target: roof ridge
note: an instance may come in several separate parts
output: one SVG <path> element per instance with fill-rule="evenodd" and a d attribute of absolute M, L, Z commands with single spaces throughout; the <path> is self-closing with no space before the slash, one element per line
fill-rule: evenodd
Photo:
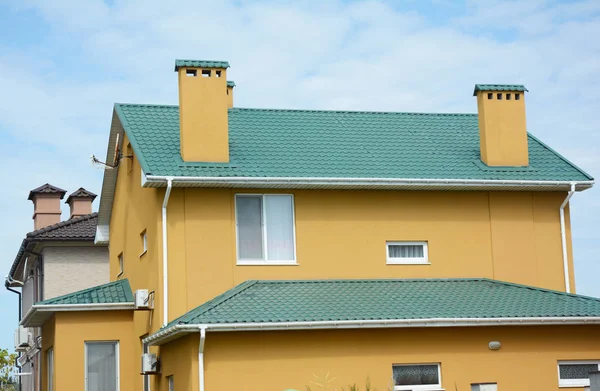
<path fill-rule="evenodd" d="M 178 318 L 170 322 L 166 327 L 173 324 L 180 323 L 187 321 L 186 317 L 194 312 L 193 317 L 203 314 L 213 309 L 241 293 L 252 286 L 260 282 L 261 281 L 255 280 L 248 280 L 226 291 L 212 299 L 204 303 L 199 306 L 188 311 L 184 314 Z M 205 310 L 201 308 L 206 307 Z M 194 311 L 198 311 L 197 313 Z"/>
<path fill-rule="evenodd" d="M 126 297 L 133 303 L 133 297 L 130 284 L 127 278 L 124 279 L 116 280 L 104 284 L 98 285 L 88 288 L 83 289 L 78 291 L 72 292 L 59 296 L 44 300 L 35 303 L 33 304 L 40 305 L 51 304 L 52 302 L 57 301 L 63 300 L 69 297 L 76 295 L 84 294 L 90 292 L 100 289 L 107 288 L 113 286 L 117 286 L 122 285 L 125 292 Z"/>
<path fill-rule="evenodd" d="M 93 213 L 85 215 L 75 217 L 68 220 L 62 221 L 30 232 L 26 234 L 26 238 L 31 238 L 35 237 L 40 234 L 49 232 L 54 230 L 60 228 L 71 225 L 97 217 L 98 213 L 94 211 Z"/>

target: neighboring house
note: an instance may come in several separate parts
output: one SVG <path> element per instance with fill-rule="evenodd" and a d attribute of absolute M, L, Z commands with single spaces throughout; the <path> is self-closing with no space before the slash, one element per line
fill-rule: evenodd
<path fill-rule="evenodd" d="M 5 282 L 5 286 L 20 295 L 19 308 L 19 318 L 28 313 L 34 303 L 104 283 L 109 280 L 108 267 L 108 249 L 106 245 L 95 244 L 94 239 L 97 223 L 97 213 L 92 213 L 92 203 L 96 195 L 82 188 L 78 189 L 68 197 L 66 202 L 71 207 L 69 220 L 61 221 L 60 201 L 67 192 L 48 183 L 31 191 L 28 198 L 34 205 L 34 231 L 27 234 L 20 247 Z M 21 389 L 25 391 L 41 389 L 40 377 L 41 371 L 39 354 L 43 342 L 40 328 L 20 328 L 15 332 L 15 349 L 21 353 L 18 361 L 21 368 Z M 20 292 L 14 289 L 20 287 Z"/>
<path fill-rule="evenodd" d="M 562 386 L 582 390 L 588 373 L 600 366 L 600 299 L 575 295 L 569 204 L 571 196 L 592 186 L 594 179 L 526 131 L 524 86 L 520 85 L 476 85 L 477 114 L 442 114 L 233 108 L 233 83 L 226 83 L 227 61 L 175 61 L 179 80 L 179 106 L 115 104 L 106 160 L 117 167 L 105 171 L 99 210 L 96 243 L 109 243 L 111 283 L 34 305 L 21 323 L 43 328 L 44 391 L 72 389 L 191 391 L 303 389 L 315 376 L 330 372 L 341 387 L 370 378 L 373 388 L 404 390 L 559 390 Z M 159 366 L 145 354 L 140 377 L 140 356 L 148 352 L 158 354 Z"/>

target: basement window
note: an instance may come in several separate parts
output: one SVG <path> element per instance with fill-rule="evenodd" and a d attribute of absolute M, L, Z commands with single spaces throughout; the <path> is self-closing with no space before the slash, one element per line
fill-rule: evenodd
<path fill-rule="evenodd" d="M 589 373 L 600 370 L 600 361 L 558 361 L 559 381 L 559 387 L 585 387 L 590 386 Z"/>
<path fill-rule="evenodd" d="M 211 70 L 202 70 L 202 77 L 211 77 Z"/>
<path fill-rule="evenodd" d="M 386 243 L 387 249 L 387 264 L 429 264 L 428 255 L 428 249 L 427 242 L 388 242 Z"/>
<path fill-rule="evenodd" d="M 487 96 L 488 100 L 492 100 L 493 98 L 493 93 L 488 93 Z"/>
<path fill-rule="evenodd" d="M 497 100 L 502 100 L 502 93 L 497 93 Z"/>
<path fill-rule="evenodd" d="M 196 77 L 197 75 L 197 70 L 195 69 L 186 69 L 186 76 L 192 77 Z"/>
<path fill-rule="evenodd" d="M 520 100 L 520 95 L 521 94 L 517 93 L 515 95 L 515 100 Z"/>
<path fill-rule="evenodd" d="M 434 363 L 432 364 L 425 364 L 393 365 L 393 373 L 394 389 L 395 391 L 406 390 L 441 390 L 441 378 L 440 363 Z"/>

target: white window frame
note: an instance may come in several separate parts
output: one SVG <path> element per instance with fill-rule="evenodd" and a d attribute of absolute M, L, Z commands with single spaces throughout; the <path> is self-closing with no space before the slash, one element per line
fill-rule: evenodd
<path fill-rule="evenodd" d="M 236 257 L 237 265 L 263 266 L 264 265 L 298 265 L 297 260 L 296 228 L 295 213 L 295 199 L 293 194 L 271 193 L 237 193 L 234 198 L 235 218 L 236 242 Z M 287 196 L 291 197 L 292 203 L 292 229 L 294 250 L 293 254 L 295 259 L 289 260 L 268 260 L 267 236 L 266 209 L 265 196 Z M 239 242 L 237 207 L 237 201 L 238 197 L 249 197 L 247 196 L 261 197 L 262 217 L 263 224 L 261 226 L 262 232 L 263 260 L 251 259 L 240 259 L 239 254 L 240 247 Z"/>
<path fill-rule="evenodd" d="M 147 253 L 147 230 L 143 230 L 141 234 L 140 234 L 142 242 L 142 252 L 140 253 L 140 257 Z"/>
<path fill-rule="evenodd" d="M 589 379 L 560 379 L 560 366 L 564 364 L 565 365 L 575 365 L 580 364 L 584 365 L 589 364 L 595 364 L 598 366 L 598 370 L 600 370 L 600 360 L 562 360 L 557 362 L 557 372 L 559 383 L 559 387 L 563 388 L 586 387 L 591 385 Z"/>
<path fill-rule="evenodd" d="M 400 265 L 417 265 L 430 264 L 428 256 L 428 241 L 386 241 L 386 256 L 387 264 Z M 394 258 L 389 256 L 389 245 L 423 245 L 423 258 Z"/>
<path fill-rule="evenodd" d="M 115 348 L 116 370 L 116 381 L 117 385 L 116 390 L 120 391 L 120 346 L 119 341 L 115 341 L 105 340 L 96 341 L 90 340 L 92 341 L 85 341 L 84 344 L 84 386 L 85 391 L 88 391 L 88 367 L 87 363 L 88 357 L 88 344 L 115 344 Z"/>
<path fill-rule="evenodd" d="M 433 365 L 437 365 L 438 373 L 438 384 L 426 385 L 400 385 L 402 386 L 395 385 L 395 379 L 392 379 L 394 383 L 394 390 L 399 391 L 408 390 L 406 391 L 416 390 L 439 391 L 443 391 L 442 385 L 441 368 L 441 363 L 437 362 L 432 362 L 430 363 L 413 363 L 393 364 L 392 367 L 405 366 Z"/>
<path fill-rule="evenodd" d="M 54 389 L 54 385 L 53 381 L 54 377 L 54 366 L 55 368 L 54 361 L 54 348 L 52 347 L 47 350 L 46 354 L 47 364 L 46 362 L 47 378 L 47 390 L 49 391 L 53 391 Z"/>

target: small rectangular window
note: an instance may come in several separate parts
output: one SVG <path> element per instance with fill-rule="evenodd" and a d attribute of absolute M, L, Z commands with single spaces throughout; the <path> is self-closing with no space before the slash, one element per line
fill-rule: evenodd
<path fill-rule="evenodd" d="M 53 388 L 54 372 L 54 355 L 53 348 L 51 348 L 47 350 L 47 390 L 49 391 L 53 391 L 54 387 Z"/>
<path fill-rule="evenodd" d="M 393 365 L 393 370 L 394 390 L 436 390 L 441 389 L 441 380 L 440 363 L 435 363 L 433 364 L 419 364 Z"/>
<path fill-rule="evenodd" d="M 427 242 L 387 242 L 387 264 L 429 264 L 428 255 L 428 249 Z"/>
<path fill-rule="evenodd" d="M 117 276 L 117 278 L 122 276 L 124 272 L 124 258 L 123 253 L 120 253 L 118 256 L 119 272 Z"/>
<path fill-rule="evenodd" d="M 493 93 L 488 93 L 487 96 L 488 100 L 492 100 L 493 98 Z"/>
<path fill-rule="evenodd" d="M 85 342 L 85 391 L 117 391 L 119 387 L 118 348 L 118 342 Z"/>
<path fill-rule="evenodd" d="M 521 94 L 517 93 L 515 95 L 515 100 L 520 100 L 520 95 Z"/>
<path fill-rule="evenodd" d="M 293 195 L 236 195 L 235 199 L 237 238 L 237 254 L 238 264 L 296 264 L 295 249 L 295 237 L 294 216 Z"/>
<path fill-rule="evenodd" d="M 140 255 L 140 256 L 144 255 L 147 251 L 147 232 L 145 229 L 140 235 L 142 247 L 142 251 Z"/>
<path fill-rule="evenodd" d="M 171 376 L 167 376 L 168 384 L 168 391 L 174 391 L 174 380 L 173 375 L 169 375 Z"/>
<path fill-rule="evenodd" d="M 506 100 L 511 100 L 512 96 L 512 95 L 511 93 L 507 93 L 506 96 Z"/>
<path fill-rule="evenodd" d="M 559 387 L 585 387 L 590 385 L 589 376 L 589 372 L 595 372 L 600 370 L 600 361 L 558 361 L 559 383 Z"/>
<path fill-rule="evenodd" d="M 502 100 L 502 93 L 497 93 L 497 100 Z"/>

